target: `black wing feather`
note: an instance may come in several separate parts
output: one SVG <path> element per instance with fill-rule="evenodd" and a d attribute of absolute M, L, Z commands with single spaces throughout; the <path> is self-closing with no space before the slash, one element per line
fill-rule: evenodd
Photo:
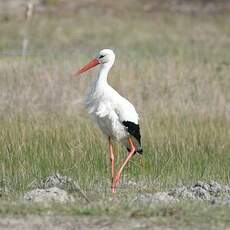
<path fill-rule="evenodd" d="M 126 127 L 128 132 L 139 142 L 139 143 L 141 147 L 141 137 L 139 124 L 135 124 L 134 122 L 128 121 L 123 121 L 122 124 Z M 140 153 L 142 153 L 142 149 L 143 148 L 136 150 Z"/>
<path fill-rule="evenodd" d="M 127 121 L 123 121 L 122 124 L 126 127 L 128 132 L 134 137 L 136 138 L 139 143 L 140 143 L 141 140 L 140 129 L 139 125 L 134 123 L 134 122 Z"/>

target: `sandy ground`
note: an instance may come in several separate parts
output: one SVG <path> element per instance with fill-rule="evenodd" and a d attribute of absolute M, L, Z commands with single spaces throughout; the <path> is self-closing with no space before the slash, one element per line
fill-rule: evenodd
<path fill-rule="evenodd" d="M 33 229 L 34 230 L 43 230 L 48 229 L 61 230 L 65 229 L 69 230 L 78 229 L 82 230 L 95 229 L 101 229 L 106 230 L 115 229 L 117 230 L 122 229 L 151 229 L 158 230 L 162 229 L 166 230 L 175 229 L 207 229 L 211 230 L 218 229 L 230 230 L 230 226 L 225 226 L 221 224 L 215 226 L 190 224 L 185 226 L 185 225 L 180 226 L 172 224 L 166 223 L 162 225 L 158 223 L 156 217 L 152 218 L 118 218 L 104 217 L 76 216 L 78 217 L 51 215 L 45 216 L 33 215 L 23 217 L 12 217 L 0 218 L 0 230 L 6 230 L 4 229 L 10 230 L 14 229 L 21 230 Z"/>
<path fill-rule="evenodd" d="M 66 229 L 82 229 L 80 230 L 89 229 L 147 229 L 152 229 L 153 225 L 153 219 L 149 218 L 149 219 L 144 218 L 136 219 L 132 218 L 126 219 L 114 219 L 107 217 L 85 217 L 79 216 L 81 217 L 57 216 L 38 216 L 32 215 L 30 216 L 14 218 L 12 217 L 0 218 L 0 230 L 8 229 L 7 230 L 15 229 L 19 230 L 24 229 L 22 230 L 32 229 L 36 230 L 41 229 L 53 229 L 57 230 Z M 170 228 L 158 226 L 154 226 L 154 229 L 170 229 Z"/>
<path fill-rule="evenodd" d="M 5 216 L 0 217 L 0 230 L 9 229 L 24 229 L 77 229 L 203 229 L 230 229 L 229 222 L 224 219 L 217 222 L 210 223 L 207 221 L 207 217 L 197 223 L 196 218 L 190 220 L 189 214 L 186 218 L 186 214 L 175 209 L 171 214 L 170 207 L 169 208 L 168 213 L 143 216 L 141 215 L 132 215 L 128 209 L 118 215 L 113 216 L 113 214 L 108 211 L 101 215 L 103 216 L 87 215 L 75 215 L 75 213 L 68 215 L 54 214 L 50 211 L 45 214 L 37 215 L 28 214 L 26 215 L 18 215 L 14 216 L 9 214 Z M 223 205 L 227 207 L 230 203 L 230 186 L 219 183 L 215 181 L 207 182 L 199 181 L 190 185 L 181 185 L 166 192 L 144 193 L 138 193 L 131 197 L 126 202 L 140 205 L 140 209 L 144 205 L 152 204 L 153 206 L 162 203 L 166 205 L 170 203 L 175 203 L 186 200 L 205 202 L 211 205 Z M 32 185 L 33 189 L 25 193 L 24 196 L 20 197 L 19 202 L 38 203 L 47 205 L 51 202 L 56 202 L 62 204 L 66 202 L 75 202 L 74 197 L 68 193 L 68 188 L 76 191 L 80 189 L 77 183 L 71 178 L 59 174 L 55 174 L 41 180 Z M 117 207 L 117 211 L 119 214 L 119 207 Z M 179 215 L 175 215 L 177 211 Z"/>

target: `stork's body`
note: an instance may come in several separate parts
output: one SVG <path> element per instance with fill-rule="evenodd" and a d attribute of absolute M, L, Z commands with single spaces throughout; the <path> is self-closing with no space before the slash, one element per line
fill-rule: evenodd
<path fill-rule="evenodd" d="M 135 110 L 132 104 L 127 100 L 118 94 L 106 81 L 101 84 L 101 79 L 97 80 L 101 77 L 100 73 L 89 94 L 86 96 L 85 105 L 89 113 L 93 119 L 97 124 L 106 136 L 121 142 L 128 148 L 128 137 L 132 137 L 128 131 L 126 126 L 122 122 L 130 121 L 134 124 L 138 125 L 138 115 Z M 139 148 L 138 142 L 133 138 L 137 144 Z"/>
<path fill-rule="evenodd" d="M 79 74 L 98 64 L 101 64 L 99 73 L 96 80 L 93 84 L 89 92 L 86 97 L 85 101 L 85 105 L 89 113 L 93 119 L 98 125 L 104 134 L 108 137 L 109 143 L 109 147 L 110 157 L 112 165 L 112 191 L 115 192 L 115 188 L 117 185 L 124 167 L 135 152 L 143 153 L 142 152 L 140 131 L 138 121 L 139 117 L 134 107 L 128 100 L 123 97 L 108 84 L 107 80 L 108 74 L 110 70 L 113 65 L 115 58 L 113 51 L 108 49 L 105 49 L 99 52 L 99 56 L 76 73 Z M 129 152 L 128 156 L 120 168 L 115 177 L 114 168 L 114 156 L 112 146 L 112 140 L 116 140 L 122 143 L 127 148 Z"/>

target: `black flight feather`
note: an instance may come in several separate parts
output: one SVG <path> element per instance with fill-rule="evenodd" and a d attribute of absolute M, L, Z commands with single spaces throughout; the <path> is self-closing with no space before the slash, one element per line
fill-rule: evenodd
<path fill-rule="evenodd" d="M 141 137 L 139 124 L 135 124 L 134 122 L 128 121 L 123 121 L 122 124 L 126 127 L 128 132 L 139 142 L 140 146 L 141 146 Z M 143 151 L 141 147 L 139 147 L 137 150 L 138 153 L 142 153 L 142 151 Z"/>

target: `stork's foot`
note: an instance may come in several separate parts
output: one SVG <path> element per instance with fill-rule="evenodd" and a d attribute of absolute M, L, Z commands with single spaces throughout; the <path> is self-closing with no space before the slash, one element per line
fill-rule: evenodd
<path fill-rule="evenodd" d="M 111 187 L 111 190 L 113 194 L 117 192 L 116 191 L 114 187 Z"/>
<path fill-rule="evenodd" d="M 130 137 L 128 140 L 131 147 L 131 149 L 127 157 L 119 169 L 112 183 L 112 192 L 115 193 L 115 190 L 119 182 L 121 175 L 123 169 L 130 159 L 135 152 L 135 147 Z M 112 172 L 114 172 L 113 170 Z"/>
<path fill-rule="evenodd" d="M 113 193 L 115 193 L 115 189 L 113 186 L 114 177 L 112 177 L 111 180 L 111 189 Z M 113 191 L 114 191 L 114 192 L 113 192 Z"/>
<path fill-rule="evenodd" d="M 113 176 L 111 183 L 111 191 L 112 193 L 116 193 L 116 187 L 115 183 L 115 179 Z"/>
<path fill-rule="evenodd" d="M 112 193 L 115 193 L 116 188 L 119 182 L 121 175 L 119 172 L 115 177 L 112 184 Z"/>

